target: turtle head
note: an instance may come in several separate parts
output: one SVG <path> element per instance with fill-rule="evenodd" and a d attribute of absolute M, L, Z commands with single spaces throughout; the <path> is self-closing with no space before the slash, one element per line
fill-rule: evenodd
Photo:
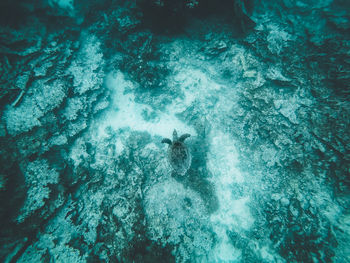
<path fill-rule="evenodd" d="M 173 140 L 174 142 L 178 140 L 178 137 L 177 132 L 174 128 L 173 135 Z"/>

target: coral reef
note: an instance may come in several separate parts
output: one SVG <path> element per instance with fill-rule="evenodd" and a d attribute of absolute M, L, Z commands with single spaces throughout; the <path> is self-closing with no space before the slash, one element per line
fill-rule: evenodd
<path fill-rule="evenodd" d="M 0 218 L 0 262 L 345 262 L 349 257 L 350 230 L 349 225 L 350 189 L 349 164 L 349 83 L 350 71 L 349 48 L 350 8 L 346 1 L 253 1 L 225 0 L 220 5 L 214 1 L 119 0 L 91 1 L 38 1 L 1 1 L 0 8 Z M 175 127 L 181 134 L 192 134 L 186 143 L 192 156 L 192 162 L 184 177 L 171 172 L 162 138 L 169 136 Z"/>

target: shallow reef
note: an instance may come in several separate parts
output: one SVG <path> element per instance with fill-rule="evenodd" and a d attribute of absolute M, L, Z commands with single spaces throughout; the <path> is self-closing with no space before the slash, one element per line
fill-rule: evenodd
<path fill-rule="evenodd" d="M 350 4 L 343 0 L 301 1 L 209 0 L 103 0 L 99 1 L 65 0 L 16 1 L 2 0 L 0 7 L 0 262 L 293 262 L 350 262 L 350 148 Z M 191 165 L 185 175 L 175 174 L 167 160 L 167 145 L 161 144 L 162 138 L 171 138 L 174 128 L 181 134 L 192 134 L 185 142 L 191 154 Z"/>

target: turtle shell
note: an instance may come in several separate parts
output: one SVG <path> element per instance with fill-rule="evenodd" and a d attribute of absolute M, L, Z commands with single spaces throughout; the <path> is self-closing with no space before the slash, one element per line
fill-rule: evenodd
<path fill-rule="evenodd" d="M 171 165 L 176 173 L 181 174 L 185 174 L 189 168 L 191 164 L 191 156 L 188 149 L 185 144 L 179 141 L 176 141 L 170 146 L 168 151 L 169 159 Z"/>

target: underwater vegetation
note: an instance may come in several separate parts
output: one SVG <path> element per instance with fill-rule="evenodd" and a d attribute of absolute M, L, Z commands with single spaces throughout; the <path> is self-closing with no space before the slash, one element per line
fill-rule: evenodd
<path fill-rule="evenodd" d="M 286 262 L 350 262 L 350 97 L 350 4 L 344 0 L 301 1 L 211 0 L 102 0 L 98 1 L 66 0 L 1 0 L 0 8 L 0 262 Z"/>

